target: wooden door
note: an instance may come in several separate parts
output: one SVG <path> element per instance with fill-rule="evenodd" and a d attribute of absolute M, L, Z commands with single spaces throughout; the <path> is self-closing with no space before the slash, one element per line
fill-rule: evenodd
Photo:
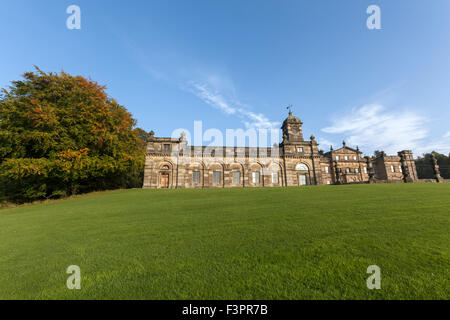
<path fill-rule="evenodd" d="M 161 188 L 169 188 L 169 174 L 167 173 L 162 173 L 161 176 Z"/>

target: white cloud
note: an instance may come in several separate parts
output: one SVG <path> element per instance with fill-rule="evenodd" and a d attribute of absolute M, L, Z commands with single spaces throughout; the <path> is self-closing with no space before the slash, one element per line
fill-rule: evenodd
<path fill-rule="evenodd" d="M 425 153 L 430 153 L 428 152 L 434 151 L 445 154 L 449 154 L 450 152 L 450 131 L 441 136 L 443 137 L 439 139 L 434 139 L 434 140 L 427 143 L 425 143 L 417 148 L 416 153 L 417 155 L 421 155 Z"/>
<path fill-rule="evenodd" d="M 333 134 L 341 134 L 346 136 L 347 143 L 350 145 L 358 145 L 363 148 L 373 150 L 379 149 L 394 154 L 401 150 L 407 149 L 420 150 L 424 145 L 423 139 L 428 136 L 428 131 L 424 125 L 428 120 L 424 117 L 419 115 L 411 111 L 389 111 L 383 106 L 379 104 L 370 104 L 358 108 L 354 108 L 351 113 L 335 120 L 331 126 L 322 129 L 323 132 Z"/>
<path fill-rule="evenodd" d="M 327 139 L 322 137 L 318 137 L 317 140 L 320 146 L 320 149 L 323 149 L 324 151 L 328 151 L 331 146 L 335 146 L 337 145 L 333 142 Z"/>
<path fill-rule="evenodd" d="M 236 114 L 237 110 L 227 102 L 224 98 L 220 93 L 209 90 L 205 84 L 201 84 L 192 82 L 190 84 L 192 88 L 192 92 L 206 103 L 218 109 L 227 114 Z"/>
<path fill-rule="evenodd" d="M 248 106 L 235 99 L 232 99 L 225 96 L 217 90 L 211 88 L 211 85 L 192 81 L 188 83 L 187 90 L 194 94 L 207 104 L 219 110 L 228 115 L 234 115 L 242 119 L 241 120 L 247 128 L 264 129 L 278 129 L 280 124 L 279 122 L 272 122 L 263 114 L 250 111 Z"/>

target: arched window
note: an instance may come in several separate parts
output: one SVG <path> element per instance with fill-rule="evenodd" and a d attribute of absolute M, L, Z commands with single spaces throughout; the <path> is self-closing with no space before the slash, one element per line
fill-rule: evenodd
<path fill-rule="evenodd" d="M 161 170 L 169 170 L 170 169 L 168 165 L 163 165 L 161 168 Z"/>
<path fill-rule="evenodd" d="M 300 163 L 296 165 L 295 170 L 298 171 L 309 171 L 309 169 L 304 163 Z"/>

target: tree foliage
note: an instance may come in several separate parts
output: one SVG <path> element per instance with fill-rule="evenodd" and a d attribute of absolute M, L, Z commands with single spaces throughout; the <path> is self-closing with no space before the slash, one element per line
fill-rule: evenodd
<path fill-rule="evenodd" d="M 450 157 L 440 153 L 433 151 L 434 152 L 424 154 L 424 155 L 416 160 L 416 164 L 419 177 L 425 179 L 434 179 L 433 167 L 431 157 L 432 153 L 434 155 L 440 168 L 440 172 L 441 176 L 447 179 L 450 179 Z"/>
<path fill-rule="evenodd" d="M 97 190 L 136 187 L 141 185 L 144 160 L 145 135 L 142 129 L 135 128 L 136 122 L 128 111 L 107 95 L 104 86 L 80 76 L 72 76 L 66 73 L 45 73 L 36 67 L 36 71 L 24 73 L 22 80 L 12 82 L 8 90 L 4 89 L 0 95 L 0 194 L 9 200 L 19 202 L 58 197 Z"/>

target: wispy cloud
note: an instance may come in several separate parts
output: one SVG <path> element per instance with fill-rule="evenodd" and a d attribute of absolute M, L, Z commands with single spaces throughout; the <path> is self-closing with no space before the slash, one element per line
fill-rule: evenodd
<path fill-rule="evenodd" d="M 363 148 L 372 150 L 380 149 L 390 153 L 395 153 L 400 150 L 407 149 L 420 150 L 424 145 L 424 140 L 428 135 L 428 131 L 424 125 L 428 120 L 424 117 L 412 111 L 391 111 L 379 104 L 369 104 L 358 108 L 354 108 L 349 114 L 335 120 L 331 126 L 321 129 L 325 133 L 345 135 L 347 142 L 351 145 L 358 145 Z"/>
<path fill-rule="evenodd" d="M 441 153 L 446 154 L 450 153 L 450 132 L 446 132 L 441 138 L 433 139 L 433 140 L 418 146 L 415 151 L 417 155 L 421 155 L 425 153 L 428 153 L 432 151 L 440 152 Z"/>
<path fill-rule="evenodd" d="M 263 129 L 279 129 L 280 122 L 270 121 L 268 117 L 261 113 L 253 112 L 252 107 L 243 103 L 235 98 L 236 94 L 236 89 L 232 80 L 224 75 L 194 68 L 179 67 L 172 70 L 166 70 L 163 72 L 155 67 L 155 61 L 161 60 L 157 53 L 153 53 L 150 55 L 132 42 L 129 38 L 119 33 L 116 34 L 124 46 L 129 51 L 131 55 L 139 64 L 142 69 L 157 80 L 162 81 L 176 85 L 180 88 L 193 94 L 209 105 L 228 115 L 232 115 L 238 117 L 243 124 L 248 128 Z M 177 59 L 173 59 L 172 66 L 176 64 Z"/>
<path fill-rule="evenodd" d="M 188 83 L 189 92 L 190 91 L 202 100 L 209 105 L 214 107 L 218 109 L 226 114 L 232 115 L 237 113 L 237 109 L 230 105 L 230 103 L 218 92 L 214 92 L 208 89 L 206 85 L 194 82 Z"/>
<path fill-rule="evenodd" d="M 234 115 L 240 118 L 246 127 L 246 128 L 265 129 L 278 129 L 280 124 L 279 122 L 270 121 L 264 114 L 251 111 L 249 106 L 236 99 L 227 96 L 218 90 L 213 88 L 210 84 L 193 81 L 189 81 L 187 86 L 183 86 L 185 90 L 191 92 L 207 104 L 215 108 L 228 115 Z"/>
<path fill-rule="evenodd" d="M 320 146 L 320 148 L 326 151 L 332 146 L 336 146 L 336 144 L 334 142 L 323 137 L 318 137 L 317 140 Z"/>

